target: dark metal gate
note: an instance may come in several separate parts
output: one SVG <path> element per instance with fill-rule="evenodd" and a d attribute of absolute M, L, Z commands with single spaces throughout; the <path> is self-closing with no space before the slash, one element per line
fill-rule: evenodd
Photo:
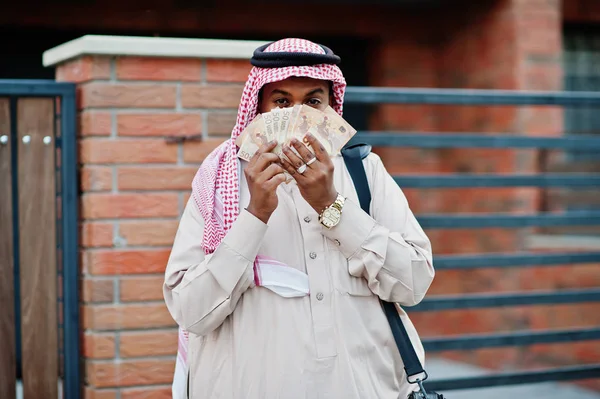
<path fill-rule="evenodd" d="M 0 223 L 0 351 L 0 398 L 15 398 L 18 383 L 22 383 L 24 399 L 59 398 L 77 399 L 81 396 L 80 373 L 78 281 L 78 212 L 75 85 L 50 81 L 0 80 Z"/>
<path fill-rule="evenodd" d="M 395 104 L 474 105 L 600 107 L 600 92 L 537 92 L 533 93 L 487 90 L 455 90 L 348 87 L 346 102 L 369 104 Z M 596 135 L 582 135 L 558 137 L 533 137 L 509 135 L 399 132 L 373 132 L 360 133 L 353 141 L 365 142 L 378 147 L 406 147 L 435 149 L 464 148 L 527 149 L 570 151 L 583 150 L 595 153 L 600 161 L 600 138 Z M 394 176 L 401 188 L 534 187 L 542 188 L 565 187 L 576 189 L 600 187 L 600 175 L 592 173 L 543 173 L 524 175 L 470 174 L 429 176 L 413 175 Z M 590 289 L 583 289 L 446 296 L 428 296 L 419 305 L 407 309 L 408 313 L 459 309 L 473 309 L 550 304 L 600 303 L 600 287 Z M 547 212 L 525 215 L 504 214 L 478 215 L 416 215 L 424 229 L 477 229 L 491 227 L 510 228 L 572 226 L 600 226 L 600 211 L 594 210 Z M 590 340 L 600 340 L 600 325 L 593 328 L 539 331 L 521 331 L 509 333 L 454 336 L 423 340 L 427 353 L 451 350 L 467 350 Z M 543 254 L 533 253 L 434 256 L 435 270 L 469 270 L 489 268 L 509 268 L 591 263 L 600 263 L 600 247 L 598 251 L 588 252 Z M 525 371 L 464 378 L 427 381 L 426 386 L 440 391 L 522 384 L 551 381 L 588 379 L 600 377 L 600 363 L 536 371 Z"/>

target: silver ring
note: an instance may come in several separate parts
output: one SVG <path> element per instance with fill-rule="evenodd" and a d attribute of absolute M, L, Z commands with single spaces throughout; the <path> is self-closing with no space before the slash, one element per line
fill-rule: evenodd
<path fill-rule="evenodd" d="M 316 161 L 316 157 L 314 157 L 311 159 L 307 162 L 306 161 L 306 166 L 309 166 Z"/>
<path fill-rule="evenodd" d="M 297 167 L 297 171 L 299 174 L 303 174 L 306 170 L 308 165 L 304 164 L 302 165 L 298 168 Z"/>

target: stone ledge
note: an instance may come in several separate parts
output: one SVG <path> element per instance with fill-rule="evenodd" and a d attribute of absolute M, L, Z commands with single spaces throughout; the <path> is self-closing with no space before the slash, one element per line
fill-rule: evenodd
<path fill-rule="evenodd" d="M 250 59 L 255 49 L 268 42 L 264 41 L 176 38 L 94 35 L 86 35 L 43 52 L 43 66 L 53 66 L 84 55 L 129 56 L 197 58 L 242 59 Z"/>
<path fill-rule="evenodd" d="M 535 234 L 526 238 L 525 247 L 530 250 L 585 250 L 596 251 L 600 249 L 600 237 L 596 236 L 576 235 L 562 235 L 540 234 Z"/>

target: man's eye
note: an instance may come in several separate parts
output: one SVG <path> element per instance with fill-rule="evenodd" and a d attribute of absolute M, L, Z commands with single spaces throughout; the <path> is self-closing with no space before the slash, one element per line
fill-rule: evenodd
<path fill-rule="evenodd" d="M 310 99 L 306 102 L 307 104 L 312 106 L 316 106 L 321 104 L 321 100 L 317 98 L 313 98 L 311 99 Z"/>
<path fill-rule="evenodd" d="M 288 100 L 285 98 L 280 98 L 273 101 L 279 106 L 286 106 L 288 104 Z"/>

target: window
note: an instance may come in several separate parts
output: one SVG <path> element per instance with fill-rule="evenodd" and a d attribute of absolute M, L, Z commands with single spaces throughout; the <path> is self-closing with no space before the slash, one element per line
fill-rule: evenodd
<path fill-rule="evenodd" d="M 600 92 L 600 30 L 598 26 L 590 27 L 566 27 L 563 38 L 564 46 L 563 60 L 564 80 L 564 91 L 591 91 Z M 564 129 L 566 135 L 584 134 L 589 135 L 600 135 L 600 107 L 580 106 L 564 107 Z M 575 210 L 600 210 L 600 194 L 598 189 L 595 187 L 587 189 L 566 189 L 558 190 L 559 205 L 562 209 Z M 564 170 L 570 172 L 600 173 L 600 154 L 596 151 L 579 150 L 566 152 Z M 600 236 L 600 227 L 596 226 L 582 227 L 571 227 L 559 229 L 568 234 Z"/>
<path fill-rule="evenodd" d="M 564 35 L 564 54 L 563 58 L 564 68 L 564 91 L 600 91 L 600 29 L 593 30 L 582 28 L 567 28 Z M 577 106 L 565 108 L 565 134 L 600 134 L 600 109 L 596 107 Z M 598 152 L 585 151 L 573 151 L 570 155 L 571 161 L 599 161 Z"/>

